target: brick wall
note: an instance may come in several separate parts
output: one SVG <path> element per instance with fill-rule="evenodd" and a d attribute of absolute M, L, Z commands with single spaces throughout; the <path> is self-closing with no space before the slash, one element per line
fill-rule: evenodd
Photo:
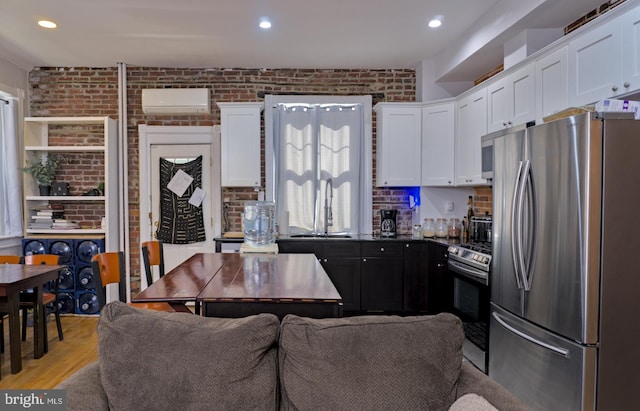
<path fill-rule="evenodd" d="M 192 69 L 131 67 L 127 68 L 128 120 L 127 128 L 129 179 L 129 213 L 132 292 L 139 292 L 139 201 L 138 124 L 182 126 L 209 126 L 221 123 L 215 101 L 262 101 L 266 94 L 373 95 L 373 105 L 381 101 L 392 102 L 415 101 L 415 71 L 388 69 L 375 70 L 281 69 L 274 70 L 258 69 Z M 107 116 L 117 118 L 118 111 L 117 68 L 35 68 L 29 76 L 31 116 Z M 174 88 L 211 88 L 212 114 L 205 116 L 148 116 L 141 112 L 141 89 L 161 87 Z M 409 234 L 411 212 L 408 208 L 408 189 L 381 189 L 373 187 L 374 229 L 378 228 L 380 223 L 379 209 L 394 208 L 399 210 L 398 219 L 401 233 Z M 100 177 L 86 169 L 94 163 L 98 169 L 99 158 L 82 154 L 61 168 L 60 177 L 72 182 L 74 193 L 94 188 Z M 239 230 L 242 205 L 245 200 L 257 199 L 257 193 L 250 188 L 224 188 L 222 198 L 228 198 L 230 205 L 231 230 Z M 78 206 L 73 209 L 73 218 L 93 225 L 96 218 L 95 212 L 104 212 Z M 374 160 L 373 169 L 375 175 L 375 116 L 374 112 Z M 262 145 L 264 149 L 264 132 Z"/>
<path fill-rule="evenodd" d="M 474 200 L 474 211 L 475 215 L 483 215 L 486 213 L 493 214 L 492 205 L 493 198 L 492 197 L 492 187 L 478 187 L 474 189 L 473 202 Z"/>

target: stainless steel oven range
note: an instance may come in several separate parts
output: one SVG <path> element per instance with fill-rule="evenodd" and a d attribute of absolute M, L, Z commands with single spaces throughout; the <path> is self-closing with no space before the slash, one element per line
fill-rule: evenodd
<path fill-rule="evenodd" d="M 466 359 L 487 374 L 489 338 L 489 323 L 490 301 L 489 280 L 491 261 L 491 241 L 465 243 L 448 247 L 448 265 L 449 271 L 453 276 L 453 312 L 462 319 L 465 335 L 463 346 L 463 353 Z"/>

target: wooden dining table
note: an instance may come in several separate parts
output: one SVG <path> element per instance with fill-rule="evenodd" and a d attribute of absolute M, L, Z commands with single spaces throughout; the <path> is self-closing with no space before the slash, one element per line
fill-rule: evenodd
<path fill-rule="evenodd" d="M 45 322 L 42 292 L 43 285 L 58 278 L 59 272 L 65 265 L 35 265 L 13 264 L 0 264 L 0 312 L 9 314 L 9 326 L 11 370 L 12 374 L 22 371 L 22 349 L 21 345 L 19 293 L 32 288 L 35 295 L 34 314 L 34 358 L 41 358 L 44 354 L 44 339 L 46 322 Z"/>
<path fill-rule="evenodd" d="M 342 315 L 342 298 L 324 270 L 313 254 L 282 254 L 198 253 L 186 260 L 132 299 L 135 302 L 194 302 L 198 308 L 202 303 L 202 314 L 206 316 L 227 317 L 240 317 L 265 312 L 276 314 L 281 318 L 288 313 L 313 317 L 337 317 Z"/>

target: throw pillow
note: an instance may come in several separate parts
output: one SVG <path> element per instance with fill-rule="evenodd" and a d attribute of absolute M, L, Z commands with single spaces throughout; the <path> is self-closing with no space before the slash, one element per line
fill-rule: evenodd
<path fill-rule="evenodd" d="M 284 409 L 307 410 L 329 409 L 333 410 L 396 409 L 444 410 L 455 401 L 456 386 L 462 360 L 463 329 L 460 320 L 452 314 L 440 314 L 435 316 L 400 317 L 396 316 L 368 316 L 334 319 L 311 319 L 288 315 L 282 321 L 279 342 L 279 365 L 281 389 L 281 404 Z"/>
<path fill-rule="evenodd" d="M 273 410 L 277 405 L 277 358 L 275 346 L 280 323 L 275 315 L 265 314 L 236 319 L 207 318 L 185 313 L 167 313 L 131 307 L 116 300 L 103 308 L 98 324 L 99 360 L 102 384 L 112 410 L 201 410 L 205 409 L 232 410 L 244 409 Z"/>
<path fill-rule="evenodd" d="M 464 395 L 456 400 L 452 406 L 450 407 L 448 411 L 498 411 L 498 409 L 496 408 L 483 397 L 472 393 Z"/>

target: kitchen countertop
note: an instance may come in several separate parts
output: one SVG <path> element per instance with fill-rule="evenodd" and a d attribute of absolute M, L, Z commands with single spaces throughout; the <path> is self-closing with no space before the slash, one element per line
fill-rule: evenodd
<path fill-rule="evenodd" d="M 331 240 L 354 241 L 399 241 L 403 242 L 410 241 L 418 241 L 416 242 L 426 241 L 433 242 L 445 245 L 457 245 L 461 243 L 461 239 L 435 238 L 428 238 L 416 239 L 409 235 L 398 235 L 394 237 L 385 237 L 370 235 L 358 235 L 350 238 L 330 237 L 291 237 L 287 235 L 280 235 L 276 240 L 276 242 L 281 241 L 296 241 Z M 216 237 L 213 242 L 228 243 L 242 243 L 244 238 L 232 238 Z"/>

